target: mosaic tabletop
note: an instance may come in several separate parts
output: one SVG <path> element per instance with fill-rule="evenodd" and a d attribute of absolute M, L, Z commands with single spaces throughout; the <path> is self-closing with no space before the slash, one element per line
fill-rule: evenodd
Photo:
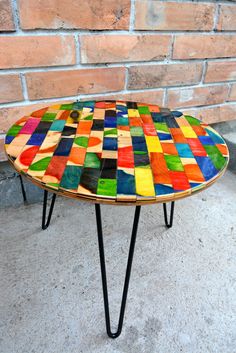
<path fill-rule="evenodd" d="M 168 201 L 187 196 L 208 186 L 224 172 L 228 162 L 228 149 L 222 137 L 208 125 L 193 117 L 154 105 L 140 103 L 119 101 L 88 101 L 54 105 L 34 112 L 29 116 L 24 116 L 11 127 L 6 135 L 5 146 L 8 157 L 17 171 L 29 178 L 33 182 L 42 187 L 69 196 L 89 199 L 94 201 L 120 203 L 130 203 L 157 202 Z"/>

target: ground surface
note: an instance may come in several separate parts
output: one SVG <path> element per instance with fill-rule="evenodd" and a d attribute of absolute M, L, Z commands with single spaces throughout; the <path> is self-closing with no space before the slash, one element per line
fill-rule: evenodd
<path fill-rule="evenodd" d="M 0 289 L 0 353 L 7 353 L 204 353 L 236 353 L 236 177 L 228 171 L 225 176 L 209 189 L 192 197 L 177 202 L 173 229 L 166 230 L 163 225 L 162 205 L 146 206 L 142 208 L 123 331 L 121 336 L 116 341 L 106 338 L 101 283 L 95 223 L 94 206 L 86 203 L 80 203 L 74 200 L 58 198 L 51 224 L 47 231 L 40 230 L 42 204 L 36 204 L 1 210 L 0 259 L 1 282 Z M 108 269 L 108 278 L 112 311 L 112 320 L 116 325 L 131 226 L 131 221 L 134 211 L 132 207 L 114 207 L 102 206 Z"/>

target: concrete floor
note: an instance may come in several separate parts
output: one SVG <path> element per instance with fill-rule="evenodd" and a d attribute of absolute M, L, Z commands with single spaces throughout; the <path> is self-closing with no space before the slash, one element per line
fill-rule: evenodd
<path fill-rule="evenodd" d="M 122 334 L 117 340 L 111 340 L 106 336 L 94 210 L 93 205 L 68 199 L 58 198 L 49 230 L 40 231 L 42 204 L 36 204 L 1 210 L 0 259 L 1 282 L 0 289 L 0 353 L 7 353 L 209 353 L 236 353 L 236 176 L 228 171 L 223 178 L 207 190 L 192 197 L 177 202 L 173 229 L 166 230 L 163 225 L 162 205 L 144 206 L 142 210 L 124 325 Z M 104 223 L 105 245 L 107 256 L 112 321 L 116 324 L 123 280 L 128 243 L 134 209 L 130 207 L 112 207 L 102 206 Z"/>

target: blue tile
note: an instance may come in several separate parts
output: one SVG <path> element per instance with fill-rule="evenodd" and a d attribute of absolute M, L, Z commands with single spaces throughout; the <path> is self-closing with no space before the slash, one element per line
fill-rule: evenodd
<path fill-rule="evenodd" d="M 134 175 L 133 175 L 126 173 L 122 170 L 118 170 L 117 181 L 117 194 L 131 195 L 135 195 L 136 194 L 135 189 L 135 182 Z"/>
<path fill-rule="evenodd" d="M 155 191 L 156 195 L 163 195 L 173 193 L 177 191 L 174 191 L 172 187 L 162 184 L 154 184 Z"/>
<path fill-rule="evenodd" d="M 215 145 L 214 141 L 210 138 L 212 137 L 206 136 L 198 136 L 198 137 L 200 141 L 203 145 Z"/>
<path fill-rule="evenodd" d="M 211 161 L 209 157 L 199 157 L 195 156 L 195 158 L 199 166 L 206 181 L 214 177 L 218 174 L 218 170 L 215 167 Z"/>
<path fill-rule="evenodd" d="M 216 134 L 206 127 L 205 129 L 208 134 L 214 142 L 216 144 L 220 144 L 225 143 L 223 139 L 220 136 Z"/>
<path fill-rule="evenodd" d="M 103 143 L 103 150 L 117 150 L 117 138 L 104 138 Z"/>
<path fill-rule="evenodd" d="M 10 144 L 15 137 L 16 136 L 12 136 L 8 135 L 5 137 L 5 144 Z"/>
<path fill-rule="evenodd" d="M 73 138 L 61 138 L 61 139 L 54 153 L 54 156 L 68 156 L 70 152 L 73 142 Z"/>
<path fill-rule="evenodd" d="M 192 158 L 194 157 L 192 152 L 188 144 L 180 143 L 176 143 L 175 145 L 177 149 L 179 156 L 183 158 Z"/>
<path fill-rule="evenodd" d="M 158 132 L 157 134 L 159 138 L 161 141 L 168 140 L 172 140 L 172 138 L 171 134 L 167 133 L 162 133 Z"/>
<path fill-rule="evenodd" d="M 30 145 L 41 146 L 42 143 L 46 136 L 46 134 L 34 133 L 34 135 L 33 133 L 27 143 L 27 145 Z"/>

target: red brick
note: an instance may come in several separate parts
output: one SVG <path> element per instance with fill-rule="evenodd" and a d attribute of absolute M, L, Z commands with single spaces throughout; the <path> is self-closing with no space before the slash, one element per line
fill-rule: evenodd
<path fill-rule="evenodd" d="M 213 29 L 215 6 L 212 4 L 190 3 L 185 2 L 181 3 L 175 1 L 171 2 L 164 2 L 153 0 L 136 0 L 136 11 L 135 28 L 141 30 L 180 30 L 205 31 Z"/>
<path fill-rule="evenodd" d="M 146 90 L 148 91 L 141 92 L 137 92 L 119 93 L 115 95 L 103 96 L 96 97 L 96 99 L 105 99 L 124 100 L 142 102 L 150 104 L 156 104 L 162 106 L 163 102 L 164 90 L 158 90 L 152 91 Z"/>
<path fill-rule="evenodd" d="M 181 64 L 165 64 L 155 65 L 133 66 L 129 68 L 129 80 L 128 85 L 129 89 L 155 88 L 166 86 L 174 86 L 191 84 L 199 82 L 202 74 L 202 64 L 198 63 L 185 63 Z"/>
<path fill-rule="evenodd" d="M 1 0 L 0 3 L 0 31 L 13 31 L 15 30 L 15 26 L 14 24 L 12 11 L 11 2 L 10 0 Z"/>
<path fill-rule="evenodd" d="M 188 114 L 196 117 L 202 120 L 207 123 L 211 124 L 213 123 L 227 121 L 231 120 L 235 120 L 236 112 L 236 104 L 226 104 L 228 105 L 224 105 L 216 107 L 206 107 L 195 109 L 191 109 L 181 110 L 185 113 L 183 114 Z"/>
<path fill-rule="evenodd" d="M 228 96 L 229 89 L 228 85 L 218 85 L 216 86 L 194 87 L 188 87 L 181 89 L 172 89 L 168 90 L 168 106 L 172 109 L 185 107 L 209 105 L 217 104 L 225 102 Z"/>
<path fill-rule="evenodd" d="M 70 96 L 82 94 L 90 94 L 113 91 L 118 91 L 124 89 L 125 79 L 125 68 L 116 67 L 114 68 L 109 68 L 87 69 L 64 71 L 38 72 L 34 72 L 26 74 L 28 90 L 30 99 L 36 99 L 56 97 Z"/>
<path fill-rule="evenodd" d="M 4 136 L 0 136 L 0 162 L 7 160 L 7 159 L 4 149 L 4 144 L 5 138 Z"/>
<path fill-rule="evenodd" d="M 19 75 L 0 75 L 0 103 L 13 102 L 19 101 L 23 99 L 23 98 L 20 79 Z"/>
<path fill-rule="evenodd" d="M 74 38 L 71 36 L 6 36 L 0 37 L 0 47 L 5 49 L 0 52 L 0 68 L 4 69 L 5 68 L 31 67 L 48 66 L 68 65 L 75 64 L 75 49 Z"/>
<path fill-rule="evenodd" d="M 229 101 L 236 101 L 236 84 L 233 84 L 231 88 L 229 99 Z M 236 115 L 235 118 L 236 120 Z"/>
<path fill-rule="evenodd" d="M 49 29 L 68 28 L 74 28 L 94 30 L 111 29 L 129 29 L 130 4 L 130 0 L 101 0 L 97 1 L 93 0 L 39 0 L 20 0 L 19 3 L 20 21 L 22 29 L 30 29 L 45 28 Z"/>
<path fill-rule="evenodd" d="M 220 12 L 219 17 L 217 28 L 219 31 L 236 30 L 236 6 L 234 5 L 225 5 L 221 4 L 220 8 Z"/>
<path fill-rule="evenodd" d="M 203 58 L 232 57 L 236 56 L 236 35 L 181 35 L 175 37 L 173 56 L 174 59 L 190 59 Z"/>
<path fill-rule="evenodd" d="M 207 68 L 205 78 L 205 82 L 216 82 L 229 81 L 236 80 L 236 61 L 225 61 L 221 62 L 208 62 L 207 64 Z"/>
<path fill-rule="evenodd" d="M 98 35 L 90 36 L 86 35 L 81 37 L 81 63 L 96 63 L 119 62 L 138 61 L 161 60 L 165 58 L 169 53 L 171 42 L 171 35 Z"/>

